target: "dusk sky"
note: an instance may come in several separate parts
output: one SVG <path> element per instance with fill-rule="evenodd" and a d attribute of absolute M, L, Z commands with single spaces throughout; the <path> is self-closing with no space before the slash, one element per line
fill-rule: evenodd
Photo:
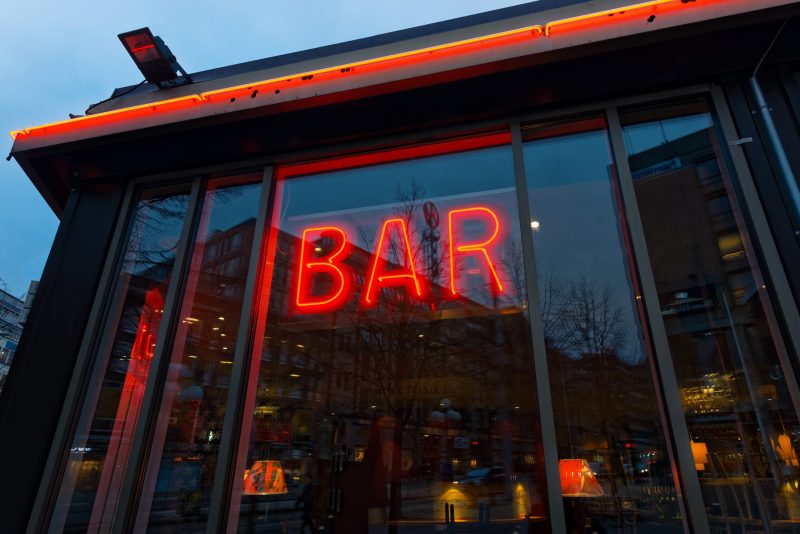
<path fill-rule="evenodd" d="M 297 0 L 291 3 L 272 0 L 233 0 L 226 2 L 202 0 L 147 1 L 134 2 L 29 0 L 25 2 L 6 2 L 0 21 L 0 32 L 6 45 L 0 48 L 0 149 L 4 158 L 11 150 L 10 130 L 66 119 L 68 113 L 82 114 L 90 104 L 107 98 L 114 88 L 138 83 L 142 78 L 117 38 L 117 34 L 147 25 L 166 41 L 184 68 L 193 72 L 359 38 L 523 3 L 519 0 Z M 0 287 L 20 297 L 26 291 L 29 281 L 40 277 L 59 222 L 15 161 L 0 161 Z"/>

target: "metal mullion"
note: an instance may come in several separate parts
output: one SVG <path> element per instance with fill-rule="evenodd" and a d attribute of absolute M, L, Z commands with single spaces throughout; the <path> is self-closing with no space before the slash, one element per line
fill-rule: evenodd
<path fill-rule="evenodd" d="M 173 331 L 173 324 L 180 311 L 180 302 L 185 278 L 193 246 L 193 237 L 203 200 L 201 188 L 202 179 L 198 176 L 192 182 L 187 211 L 179 240 L 169 286 L 164 301 L 164 310 L 156 339 L 162 342 L 156 344 L 143 396 L 121 489 L 118 500 L 118 506 L 113 518 L 111 531 L 116 534 L 121 534 L 130 530 L 137 506 L 141 479 L 149 454 L 150 437 L 158 412 L 160 396 L 170 359 L 171 339 Z"/>
<path fill-rule="evenodd" d="M 671 436 L 674 453 L 676 457 L 685 507 L 688 517 L 688 523 L 692 531 L 698 533 L 709 533 L 710 529 L 690 444 L 691 440 L 679 392 L 679 388 L 665 327 L 662 317 L 659 300 L 640 215 L 617 108 L 609 107 L 606 112 L 611 147 L 617 172 L 618 184 L 637 272 L 656 362 L 656 366 L 669 425 L 668 431 Z"/>
<path fill-rule="evenodd" d="M 539 289 L 535 258 L 533 237 L 530 226 L 531 214 L 525 171 L 521 129 L 519 123 L 513 123 L 511 127 L 516 189 L 527 296 L 534 367 L 541 432 L 551 531 L 558 533 L 567 533 L 566 521 L 558 467 L 558 455 L 553 408 L 549 377 L 549 372 L 543 322 L 541 314 Z"/>
<path fill-rule="evenodd" d="M 241 419 L 249 415 L 244 412 L 248 373 L 250 366 L 247 360 L 252 344 L 252 340 L 261 333 L 255 331 L 254 314 L 258 297 L 257 284 L 260 280 L 260 269 L 263 239 L 266 223 L 269 219 L 273 186 L 272 167 L 267 165 L 263 174 L 258 210 L 244 293 L 245 298 L 240 319 L 233 364 L 223 425 L 207 524 L 207 534 L 214 534 L 225 531 L 228 505 L 231 498 L 232 482 L 236 475 L 235 468 L 240 439 Z"/>
<path fill-rule="evenodd" d="M 113 287 L 113 277 L 120 259 L 120 248 L 130 215 L 131 199 L 133 195 L 133 187 L 129 183 L 119 211 L 127 215 L 118 218 L 109 246 L 104 266 L 98 283 L 94 301 L 87 320 L 88 325 L 79 348 L 72 376 L 59 418 L 60 423 L 56 429 L 42 476 L 40 485 L 28 522 L 26 533 L 42 532 L 46 531 L 53 505 L 56 498 L 65 462 L 65 452 L 74 436 L 75 426 L 78 419 L 87 380 L 91 379 L 91 365 L 92 353 L 101 331 L 101 319 Z"/>
<path fill-rule="evenodd" d="M 780 347 L 776 347 L 776 353 L 783 366 L 787 385 L 796 407 L 800 396 L 797 383 L 792 378 L 795 374 L 792 370 L 800 365 L 800 325 L 800 316 L 776 245 L 742 147 L 738 140 L 738 133 L 726 104 L 724 95 L 720 86 L 713 86 L 711 90 L 711 99 L 723 138 L 728 146 L 728 153 L 732 166 L 731 179 L 735 178 L 740 191 L 736 199 L 742 206 L 752 227 L 754 238 L 749 240 L 752 247 L 757 247 L 761 254 L 769 283 L 773 286 L 771 292 L 774 298 L 770 297 L 765 288 L 758 286 L 760 297 L 765 300 L 763 305 L 766 316 L 771 317 L 777 312 L 771 309 L 770 303 L 775 302 L 779 310 L 777 314 L 783 318 L 785 329 L 785 336 L 777 331 L 776 341 L 786 341 L 792 348 L 796 359 L 794 367 L 788 360 L 788 356 Z M 754 279 L 758 280 L 758 273 L 754 272 Z"/>

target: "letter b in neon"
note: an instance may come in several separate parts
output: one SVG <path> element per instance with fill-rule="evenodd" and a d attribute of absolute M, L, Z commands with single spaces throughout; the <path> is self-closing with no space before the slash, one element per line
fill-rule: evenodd
<path fill-rule="evenodd" d="M 298 310 L 304 313 L 315 313 L 331 311 L 342 306 L 351 295 L 349 288 L 351 275 L 350 268 L 343 263 L 350 251 L 350 244 L 344 229 L 334 226 L 304 228 L 300 245 L 300 258 L 297 267 L 296 285 L 297 289 L 295 303 Z"/>

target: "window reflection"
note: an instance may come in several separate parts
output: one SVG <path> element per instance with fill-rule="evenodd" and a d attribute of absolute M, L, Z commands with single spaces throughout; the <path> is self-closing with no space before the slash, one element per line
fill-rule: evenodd
<path fill-rule="evenodd" d="M 336 532 L 366 532 L 373 527 L 398 532 L 459 522 L 473 525 L 506 524 L 520 532 L 545 521 L 544 483 L 523 278 L 511 151 L 505 146 L 281 180 L 267 257 L 270 286 L 259 332 L 264 332 L 253 363 L 258 380 L 250 396 L 252 420 L 245 424 L 242 452 L 232 517 L 242 532 L 276 532 L 323 526 Z M 301 304 L 330 302 L 317 308 L 297 305 Z"/>
<path fill-rule="evenodd" d="M 164 305 L 164 297 L 171 279 L 176 250 L 188 203 L 188 187 L 144 191 L 139 194 L 129 225 L 124 253 L 106 318 L 104 332 L 97 351 L 93 376 L 98 385 L 89 388 L 72 445 L 49 527 L 49 532 L 76 531 L 100 532 L 109 530 L 118 502 L 119 493 L 155 348 Z"/>
<path fill-rule="evenodd" d="M 653 356 L 644 340 L 637 301 L 638 289 L 632 275 L 631 260 L 621 219 L 604 121 L 600 118 L 526 127 L 524 153 L 539 281 L 559 457 L 559 471 L 569 531 L 582 532 L 590 525 L 595 531 L 624 532 L 629 525 L 666 532 L 683 532 L 682 521 L 653 373 Z"/>
<path fill-rule="evenodd" d="M 238 333 L 261 186 L 259 174 L 241 177 L 213 179 L 208 182 L 185 286 L 165 384 L 137 516 L 138 528 L 150 532 L 192 532 L 204 530 L 217 462 L 217 457 Z"/>
<path fill-rule="evenodd" d="M 624 135 L 660 302 L 692 442 L 692 450 L 712 528 L 730 531 L 795 531 L 800 523 L 800 499 L 798 495 L 798 426 L 796 386 L 786 350 L 780 335 L 743 219 L 732 193 L 732 184 L 721 163 L 718 143 L 706 104 L 701 102 L 636 110 L 623 114 Z"/>

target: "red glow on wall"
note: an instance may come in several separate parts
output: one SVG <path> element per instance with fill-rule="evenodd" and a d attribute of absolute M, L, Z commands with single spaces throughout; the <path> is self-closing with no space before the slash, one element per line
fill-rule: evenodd
<path fill-rule="evenodd" d="M 414 293 L 418 297 L 422 297 L 422 290 L 415 268 L 407 225 L 405 220 L 400 218 L 386 220 L 383 224 L 373 256 L 369 271 L 366 288 L 362 295 L 364 304 L 370 306 L 376 304 L 379 297 L 380 290 L 384 287 L 404 287 L 408 295 Z M 405 265 L 391 269 L 387 269 L 389 262 L 386 258 L 390 254 L 392 240 L 389 236 L 393 227 L 394 233 L 402 243 L 398 245 L 396 250 L 401 250 L 405 257 L 403 260 Z"/>
<path fill-rule="evenodd" d="M 450 272 L 450 287 L 452 295 L 460 294 L 457 284 L 458 279 L 463 277 L 463 272 L 458 272 L 457 263 L 457 258 L 466 259 L 469 255 L 484 261 L 478 261 L 479 264 L 484 262 L 490 276 L 486 276 L 493 285 L 495 293 L 502 293 L 504 289 L 491 256 L 490 251 L 496 243 L 501 230 L 501 224 L 496 212 L 491 208 L 484 206 L 474 206 L 465 208 L 451 210 L 448 215 L 449 268 Z M 488 236 L 468 243 L 464 234 L 464 226 L 467 221 L 480 221 L 487 231 Z"/>
<path fill-rule="evenodd" d="M 287 165 L 280 167 L 277 174 L 278 179 L 343 170 L 347 169 L 427 157 L 443 154 L 466 151 L 509 144 L 511 140 L 510 132 L 498 132 L 485 135 L 459 138 L 425 144 L 421 144 L 339 157 Z"/>
<path fill-rule="evenodd" d="M 346 232 L 340 227 L 332 225 L 308 228 L 303 230 L 300 246 L 300 256 L 297 268 L 297 275 L 296 284 L 297 290 L 295 302 L 298 309 L 308 313 L 314 313 L 328 311 L 338 308 L 350 297 L 349 286 L 350 279 L 349 270 L 342 262 L 349 255 L 350 247 Z M 331 286 L 322 294 L 314 294 L 314 281 L 320 274 L 330 280 Z M 325 253 L 322 244 L 328 237 L 333 240 L 332 250 Z"/>

